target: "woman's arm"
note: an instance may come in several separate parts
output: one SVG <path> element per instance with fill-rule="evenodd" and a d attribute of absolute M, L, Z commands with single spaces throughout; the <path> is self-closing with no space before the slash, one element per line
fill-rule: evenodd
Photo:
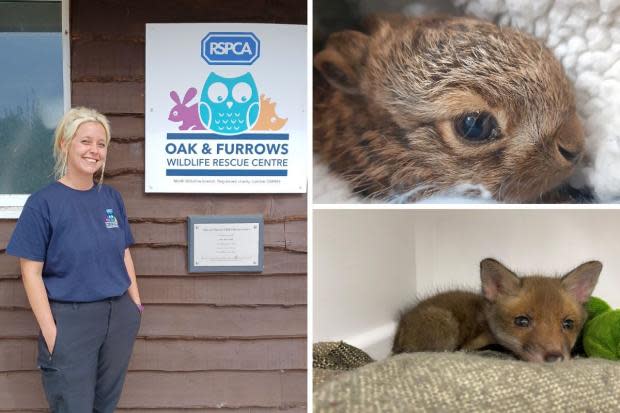
<path fill-rule="evenodd" d="M 57 330 L 55 322 L 53 318 L 46 290 L 42 278 L 43 262 L 33 261 L 28 259 L 20 258 L 22 277 L 23 284 L 31 307 L 42 333 L 50 353 L 52 353 L 55 345 Z"/>
<path fill-rule="evenodd" d="M 131 281 L 128 291 L 128 293 L 131 298 L 136 304 L 137 306 L 141 306 L 141 301 L 138 288 L 136 275 L 134 266 L 130 252 L 129 248 L 125 248 L 124 259 L 125 265 Z"/>

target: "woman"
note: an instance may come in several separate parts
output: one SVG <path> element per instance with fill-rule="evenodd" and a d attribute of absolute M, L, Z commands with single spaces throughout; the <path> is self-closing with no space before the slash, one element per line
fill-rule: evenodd
<path fill-rule="evenodd" d="M 53 412 L 113 412 L 119 399 L 136 335 L 139 328 L 142 309 L 133 262 L 128 248 L 133 242 L 123 202 L 119 193 L 102 182 L 110 134 L 109 123 L 105 117 L 93 109 L 75 108 L 66 113 L 57 127 L 54 140 L 55 173 L 58 180 L 31 195 L 25 205 L 7 249 L 8 254 L 20 257 L 22 277 L 28 299 L 40 328 L 38 362 L 47 399 Z M 99 175 L 99 184 L 94 183 L 95 174 Z"/>

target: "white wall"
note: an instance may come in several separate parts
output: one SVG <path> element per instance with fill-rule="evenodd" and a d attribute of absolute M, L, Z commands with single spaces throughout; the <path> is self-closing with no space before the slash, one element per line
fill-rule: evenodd
<path fill-rule="evenodd" d="M 390 211 L 348 210 L 314 210 L 313 253 L 313 342 L 323 341 L 344 340 L 351 344 L 364 348 L 372 355 L 386 355 L 391 345 L 389 341 L 394 329 L 398 309 L 410 302 L 415 293 L 414 235 L 411 229 L 408 211 Z"/>
<path fill-rule="evenodd" d="M 594 293 L 616 307 L 620 307 L 620 210 L 466 210 L 420 211 L 414 214 L 413 225 L 415 229 L 416 277 L 417 292 L 424 295 L 432 293 L 434 289 L 461 285 L 479 289 L 479 262 L 486 257 L 493 257 L 520 274 L 562 275 L 584 262 L 595 259 L 603 262 L 603 270 Z"/>
<path fill-rule="evenodd" d="M 376 358 L 387 357 L 398 312 L 418 295 L 425 296 L 439 289 L 462 287 L 479 290 L 479 261 L 487 257 L 494 257 L 519 274 L 562 275 L 583 262 L 594 259 L 603 261 L 603 270 L 594 293 L 607 301 L 615 308 L 620 308 L 620 210 L 424 210 L 384 210 L 314 210 L 313 288 L 314 304 L 313 341 L 344 340 L 365 349 Z"/>

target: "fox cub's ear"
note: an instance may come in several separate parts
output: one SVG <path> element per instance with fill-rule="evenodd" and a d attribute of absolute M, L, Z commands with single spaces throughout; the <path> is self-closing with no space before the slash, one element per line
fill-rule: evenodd
<path fill-rule="evenodd" d="M 518 276 L 498 261 L 490 258 L 487 258 L 480 262 L 480 271 L 482 290 L 484 297 L 491 302 L 495 302 L 499 294 L 512 295 L 516 295 L 521 287 L 521 282 Z"/>
<path fill-rule="evenodd" d="M 602 269 L 602 263 L 598 261 L 591 261 L 583 264 L 574 269 L 564 276 L 562 278 L 562 286 L 581 303 L 585 303 L 589 298 L 596 285 L 599 275 Z"/>
<path fill-rule="evenodd" d="M 359 93 L 359 86 L 360 74 L 363 68 L 368 45 L 369 37 L 361 32 L 349 30 L 331 34 L 325 48 L 314 57 L 314 65 L 331 85 L 344 91 L 351 94 L 355 94 Z"/>

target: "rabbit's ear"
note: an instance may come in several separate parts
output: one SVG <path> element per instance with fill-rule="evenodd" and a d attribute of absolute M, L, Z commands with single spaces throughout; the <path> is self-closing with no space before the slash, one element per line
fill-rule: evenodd
<path fill-rule="evenodd" d="M 181 104 L 181 101 L 176 91 L 171 91 L 170 94 L 170 96 L 175 103 L 177 104 Z"/>
<path fill-rule="evenodd" d="M 361 72 L 363 67 L 368 45 L 369 37 L 363 33 L 349 30 L 332 34 L 329 38 L 325 49 L 318 53 L 314 59 L 314 65 L 330 84 L 348 93 L 353 94 L 359 93 L 359 84 Z"/>
<path fill-rule="evenodd" d="M 182 104 L 184 105 L 191 101 L 197 93 L 197 89 L 192 87 L 193 88 L 188 89 L 184 97 Z"/>

